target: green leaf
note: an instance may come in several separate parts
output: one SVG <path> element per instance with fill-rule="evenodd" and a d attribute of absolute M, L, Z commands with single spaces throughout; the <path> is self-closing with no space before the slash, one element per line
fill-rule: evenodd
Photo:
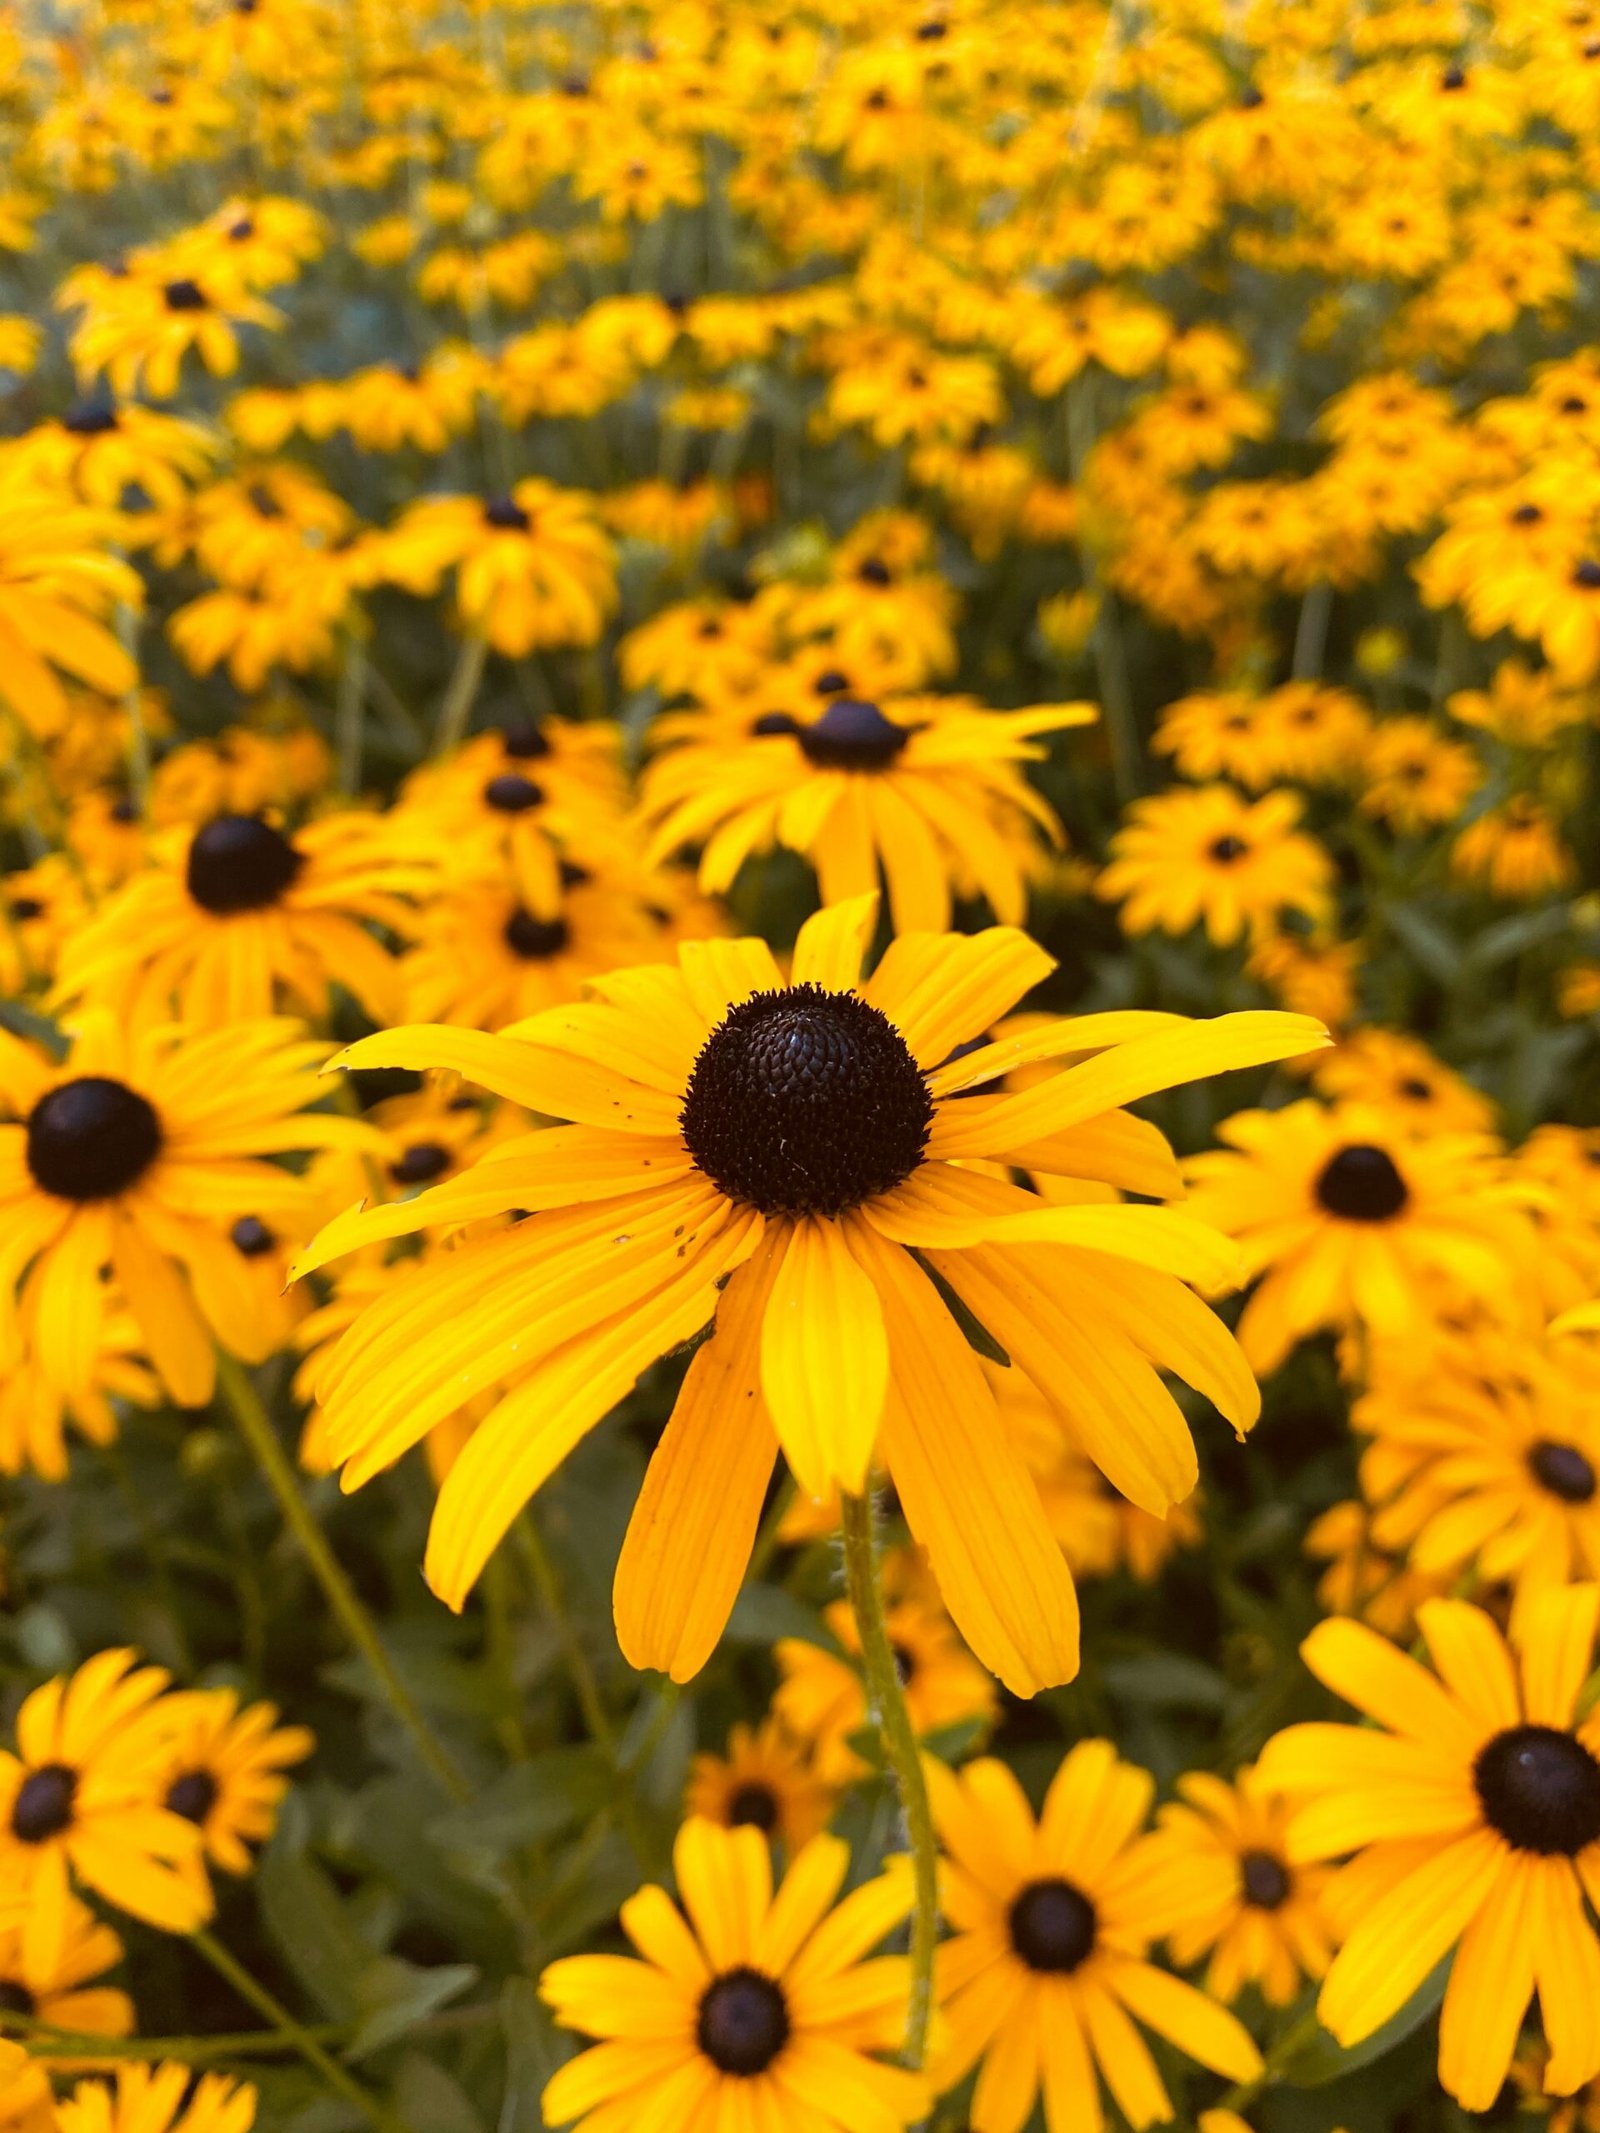
<path fill-rule="evenodd" d="M 369 1963 L 356 1981 L 356 1996 L 362 2017 L 347 2050 L 356 2059 L 395 2041 L 474 1983 L 479 1973 L 471 1964 L 452 1964 L 423 1969 L 391 1954 Z"/>
<path fill-rule="evenodd" d="M 552 1749 L 506 1771 L 466 1806 L 433 1819 L 427 1835 L 445 1851 L 468 1857 L 501 1857 L 557 1836 L 592 1814 L 596 1805 L 610 1795 L 614 1780 L 608 1758 L 599 1748 L 588 1745 Z"/>
<path fill-rule="evenodd" d="M 403 2058 L 396 2078 L 394 2096 L 396 2115 L 409 2128 L 426 2129 L 426 2133 L 484 2133 L 484 2122 L 463 2090 L 441 2066 L 418 2053 L 409 2053 Z"/>
<path fill-rule="evenodd" d="M 1224 1675 L 1202 1661 L 1176 1652 L 1150 1651 L 1104 1660 L 1100 1671 L 1105 1687 L 1116 1697 L 1149 1707 L 1220 1711 L 1228 1701 L 1229 1687 Z"/>
<path fill-rule="evenodd" d="M 257 1880 L 258 1899 L 266 1928 L 287 1967 L 322 2013 L 333 2021 L 354 2022 L 362 2015 L 357 1982 L 372 1961 L 372 1951 L 354 1927 L 329 1876 L 296 1843 L 296 1815 L 286 1812 L 277 1837 L 262 1858 Z"/>
<path fill-rule="evenodd" d="M 1322 2029 L 1283 2069 L 1283 2078 L 1295 2087 L 1318 2087 L 1337 2080 L 1385 2056 L 1434 2015 L 1442 2001 L 1453 1958 L 1447 1954 L 1394 2016 L 1360 2043 L 1344 2048 Z"/>
<path fill-rule="evenodd" d="M 496 2133 L 542 2133 L 544 2123 L 540 2103 L 544 2087 L 573 2048 L 558 2032 L 531 1979 L 513 1976 L 503 1986 L 499 2001 L 500 2022 L 505 2039 L 507 2061 L 506 2084 Z"/>
<path fill-rule="evenodd" d="M 1446 988 L 1453 989 L 1461 977 L 1462 952 L 1449 934 L 1411 905 L 1381 902 L 1375 915 L 1384 920 L 1413 959 L 1427 975 Z"/>
<path fill-rule="evenodd" d="M 816 1612 L 779 1587 L 758 1583 L 746 1585 L 736 1600 L 725 1635 L 731 1643 L 769 1646 L 782 1637 L 796 1638 L 836 1654 L 838 1649 Z"/>

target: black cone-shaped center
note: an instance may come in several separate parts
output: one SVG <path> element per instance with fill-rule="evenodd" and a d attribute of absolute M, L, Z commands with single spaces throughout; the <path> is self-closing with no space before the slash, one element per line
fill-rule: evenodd
<path fill-rule="evenodd" d="M 1377 1223 L 1391 1219 L 1403 1210 L 1410 1194 L 1391 1156 L 1381 1147 L 1365 1144 L 1352 1144 L 1339 1150 L 1326 1164 L 1316 1184 L 1316 1196 L 1327 1211 L 1346 1220 Z"/>
<path fill-rule="evenodd" d="M 271 907 L 294 882 L 304 863 L 304 857 L 284 834 L 257 816 L 222 814 L 201 827 L 190 845 L 185 880 L 192 899 L 214 915 L 228 915 Z"/>
<path fill-rule="evenodd" d="M 1061 1974 L 1071 1973 L 1087 1959 L 1095 1943 L 1097 1920 L 1094 1904 L 1077 1887 L 1062 1878 L 1035 1880 L 1023 1888 L 1011 1906 L 1008 1922 L 1013 1948 L 1022 1961 L 1036 1971 Z"/>
<path fill-rule="evenodd" d="M 506 755 L 518 760 L 535 760 L 548 756 L 552 751 L 552 745 L 537 719 L 527 718 L 501 728 L 502 745 Z"/>
<path fill-rule="evenodd" d="M 215 1778 L 207 1770 L 195 1770 L 183 1774 L 173 1781 L 166 1794 L 165 1805 L 169 1811 L 197 1825 L 202 1824 L 217 1800 L 218 1788 Z"/>
<path fill-rule="evenodd" d="M 784 2047 L 791 2029 L 784 1993 L 774 1979 L 743 1965 L 716 1978 L 701 1998 L 697 2023 L 697 2039 L 701 2050 L 722 2073 L 750 2076 L 764 2072 Z"/>
<path fill-rule="evenodd" d="M 1233 864 L 1246 855 L 1249 848 L 1245 841 L 1231 834 L 1225 834 L 1215 839 L 1208 848 L 1210 857 L 1214 862 L 1225 865 Z"/>
<path fill-rule="evenodd" d="M 394 1182 L 401 1185 L 413 1185 L 431 1182 L 449 1168 L 452 1159 L 449 1149 L 436 1142 L 424 1141 L 411 1144 L 389 1167 L 389 1174 Z"/>
<path fill-rule="evenodd" d="M 734 1006 L 706 1041 L 690 1077 L 679 1122 L 684 1140 L 698 1167 L 727 1194 L 768 1214 L 834 1216 L 901 1183 L 920 1164 L 934 1110 L 921 1072 L 904 1039 L 887 1017 L 856 995 L 803 985 L 754 995 Z"/>
<path fill-rule="evenodd" d="M 11 1819 L 13 1835 L 23 1843 L 40 1844 L 65 1831 L 72 1823 L 78 1779 L 76 1772 L 65 1764 L 41 1765 L 25 1778 L 15 1798 Z"/>
<path fill-rule="evenodd" d="M 1574 1504 L 1588 1503 L 1596 1495 L 1597 1479 L 1594 1467 L 1584 1453 L 1573 1446 L 1551 1440 L 1539 1440 L 1528 1453 L 1528 1467 L 1540 1485 L 1563 1501 Z"/>
<path fill-rule="evenodd" d="M 36 2009 L 35 1997 L 29 1988 L 19 1980 L 0 1980 L 0 2011 L 30 2018 L 34 2016 Z"/>
<path fill-rule="evenodd" d="M 537 961 L 549 959 L 565 950 L 569 941 L 569 929 L 565 919 L 540 920 L 520 905 L 503 926 L 503 939 L 514 955 L 524 960 Z"/>
<path fill-rule="evenodd" d="M 1287 1901 L 1291 1892 L 1291 1878 L 1285 1865 L 1272 1853 L 1257 1849 L 1245 1851 L 1240 1860 L 1242 1891 L 1246 1903 L 1258 1909 L 1277 1910 Z"/>
<path fill-rule="evenodd" d="M 159 1154 L 163 1139 L 158 1114 L 146 1098 L 120 1081 L 100 1076 L 85 1076 L 63 1083 L 40 1099 L 27 1119 L 26 1158 L 31 1175 L 42 1190 L 61 1198 L 84 1202 L 110 1198 L 133 1186 Z"/>
<path fill-rule="evenodd" d="M 533 780 L 517 773 L 503 773 L 489 780 L 483 788 L 482 798 L 488 807 L 498 812 L 515 814 L 527 811 L 541 804 L 544 798 L 544 789 Z"/>
<path fill-rule="evenodd" d="M 230 1232 L 231 1241 L 242 1256 L 249 1258 L 264 1256 L 272 1250 L 277 1240 L 274 1233 L 256 1215 L 245 1215 L 234 1223 Z"/>
<path fill-rule="evenodd" d="M 738 1786 L 728 1801 L 727 1819 L 730 1826 L 750 1826 L 769 1834 L 776 1828 L 779 1817 L 779 1805 L 773 1790 L 764 1783 L 751 1781 Z"/>
<path fill-rule="evenodd" d="M 488 499 L 483 508 L 483 516 L 486 523 L 494 529 L 527 532 L 531 522 L 528 514 L 510 495 Z"/>
<path fill-rule="evenodd" d="M 891 722 L 874 702 L 843 696 L 831 702 L 820 718 L 799 730 L 797 737 L 805 756 L 815 767 L 868 771 L 882 770 L 897 758 L 911 736 L 908 730 Z"/>
<path fill-rule="evenodd" d="M 1497 1733 L 1482 1750 L 1474 1767 L 1474 1781 L 1486 1819 L 1513 1847 L 1544 1855 L 1575 1855 L 1600 1838 L 1600 1764 L 1574 1736 L 1551 1727 L 1529 1724 Z"/>

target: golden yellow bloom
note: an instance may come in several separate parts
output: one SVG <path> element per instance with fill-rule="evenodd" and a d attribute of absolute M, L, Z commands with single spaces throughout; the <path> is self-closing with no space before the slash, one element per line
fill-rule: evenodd
<path fill-rule="evenodd" d="M 534 477 L 517 483 L 509 494 L 484 501 L 465 496 L 428 497 L 407 508 L 382 544 L 382 568 L 395 583 L 420 596 L 430 596 L 452 570 L 460 623 L 507 657 L 523 657 L 538 647 L 594 644 L 616 600 L 614 551 L 588 497 Z"/>
<path fill-rule="evenodd" d="M 1209 938 L 1219 947 L 1266 931 L 1285 910 L 1316 924 L 1331 914 L 1332 862 L 1318 843 L 1295 827 L 1302 809 L 1295 794 L 1279 790 L 1251 803 L 1223 784 L 1191 790 L 1177 789 L 1132 804 L 1126 825 L 1111 838 L 1110 861 L 1095 883 L 1098 896 L 1122 904 L 1121 924 L 1132 935 L 1156 929 L 1180 936 L 1202 922 Z"/>

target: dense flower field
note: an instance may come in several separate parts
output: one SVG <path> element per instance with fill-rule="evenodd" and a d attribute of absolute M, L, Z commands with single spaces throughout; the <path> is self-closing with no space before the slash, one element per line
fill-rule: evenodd
<path fill-rule="evenodd" d="M 0 0 L 0 2133 L 1026 2133 L 1377 2133 L 1600 2124 L 1600 6 L 1545 0 Z"/>

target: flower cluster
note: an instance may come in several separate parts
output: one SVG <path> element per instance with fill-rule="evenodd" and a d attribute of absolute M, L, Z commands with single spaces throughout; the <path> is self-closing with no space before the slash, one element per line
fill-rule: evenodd
<path fill-rule="evenodd" d="M 1463 2110 L 1600 2128 L 1600 520 L 1600 17 L 1585 0 L 1228 1 L 498 0 L 0 0 L 0 1723 L 0 2133 L 430 2133 L 562 2124 L 589 2133 L 1069 2133 L 1458 2127 Z"/>

